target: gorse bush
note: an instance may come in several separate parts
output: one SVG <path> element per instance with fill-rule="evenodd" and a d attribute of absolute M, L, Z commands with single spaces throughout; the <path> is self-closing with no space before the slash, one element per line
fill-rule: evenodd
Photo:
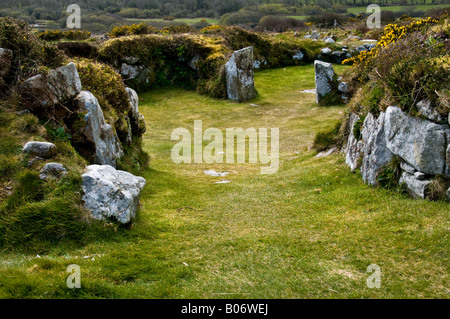
<path fill-rule="evenodd" d="M 53 68 L 61 66 L 65 60 L 65 55 L 54 44 L 46 43 L 39 39 L 27 22 L 7 17 L 8 18 L 0 18 L 0 47 L 12 50 L 14 52 L 12 70 L 9 82 L 13 82 L 25 79 L 42 71 L 42 67 L 46 67 Z"/>
<path fill-rule="evenodd" d="M 56 41 L 64 39 L 69 40 L 85 40 L 90 38 L 91 37 L 91 33 L 87 31 L 83 31 L 79 30 L 76 31 L 72 30 L 67 31 L 55 30 L 49 30 L 39 33 L 38 36 L 39 38 L 46 41 Z"/>

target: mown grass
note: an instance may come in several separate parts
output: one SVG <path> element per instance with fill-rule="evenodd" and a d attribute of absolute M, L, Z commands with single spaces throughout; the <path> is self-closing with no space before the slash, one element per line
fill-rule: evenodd
<path fill-rule="evenodd" d="M 142 175 L 148 181 L 141 198 L 142 206 L 137 220 L 131 229 L 118 229 L 114 236 L 101 237 L 79 248 L 70 247 L 65 244 L 50 248 L 36 258 L 38 251 L 25 254 L 10 250 L 0 251 L 0 296 L 8 298 L 448 298 L 449 274 L 448 249 L 449 203 L 412 200 L 403 195 L 364 185 L 359 174 L 351 174 L 340 153 L 319 160 L 310 149 L 316 132 L 334 126 L 346 106 L 316 107 L 314 95 L 299 92 L 314 87 L 314 73 L 311 65 L 257 72 L 255 80 L 259 95 L 258 99 L 241 104 L 213 99 L 177 88 L 162 89 L 141 95 L 140 109 L 148 122 L 143 145 L 151 157 L 150 168 Z M 203 128 L 262 127 L 280 129 L 280 170 L 274 175 L 260 175 L 258 164 L 174 164 L 171 159 L 171 149 L 176 142 L 170 139 L 172 130 L 178 127 L 193 128 L 193 120 L 203 120 Z M 81 268 L 81 289 L 67 289 L 66 284 L 66 267 L 77 263 Z M 369 264 L 378 264 L 382 270 L 381 289 L 369 289 L 365 283 L 369 275 L 366 271 Z M 224 178 L 207 176 L 202 172 L 207 169 L 231 172 Z M 229 184 L 213 184 L 223 179 L 231 180 Z M 347 67 L 335 66 L 338 74 Z"/>

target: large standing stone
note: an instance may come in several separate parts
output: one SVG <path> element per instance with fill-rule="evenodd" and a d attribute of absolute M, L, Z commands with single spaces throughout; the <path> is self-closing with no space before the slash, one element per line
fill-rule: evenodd
<path fill-rule="evenodd" d="M 71 62 L 67 65 L 59 68 L 50 70 L 47 74 L 40 74 L 26 80 L 20 87 L 20 92 L 22 103 L 32 110 L 38 110 L 54 106 L 60 103 L 64 103 L 76 97 L 81 91 L 81 82 L 75 64 Z"/>
<path fill-rule="evenodd" d="M 5 77 L 9 72 L 11 68 L 13 56 L 13 51 L 6 49 L 0 48 L 0 77 Z"/>
<path fill-rule="evenodd" d="M 334 81 L 335 73 L 331 64 L 331 63 L 324 62 L 319 60 L 314 60 L 315 77 L 316 99 L 316 103 L 319 103 L 321 99 L 322 99 L 326 96 L 332 92 L 334 85 Z"/>
<path fill-rule="evenodd" d="M 386 143 L 391 152 L 400 157 L 418 171 L 428 174 L 434 175 L 441 174 L 448 174 L 448 170 L 446 166 L 446 152 L 448 145 L 447 141 L 450 137 L 450 127 L 447 125 L 441 125 L 406 115 L 400 108 L 390 106 L 386 111 L 385 121 Z"/>
<path fill-rule="evenodd" d="M 360 164 L 361 152 L 363 144 L 359 139 L 355 137 L 353 132 L 353 128 L 355 124 L 360 118 L 357 114 L 351 113 L 349 121 L 349 134 L 346 145 L 344 146 L 343 151 L 346 155 L 346 164 L 350 167 L 352 172 L 358 168 Z"/>
<path fill-rule="evenodd" d="M 420 198 L 424 199 L 427 195 L 428 188 L 431 181 L 429 180 L 424 180 L 420 178 L 419 178 L 415 175 L 410 174 L 406 172 L 403 172 L 399 182 L 401 186 L 403 183 L 406 187 L 409 194 L 414 198 Z"/>
<path fill-rule="evenodd" d="M 364 142 L 363 151 L 363 159 L 361 168 L 361 172 L 364 182 L 370 185 L 375 185 L 377 182 L 376 178 L 378 173 L 382 166 L 390 162 L 393 157 L 393 155 L 386 145 L 384 126 L 385 113 L 383 111 L 377 119 L 370 113 L 366 116 L 363 126 L 362 133 L 363 144 Z"/>
<path fill-rule="evenodd" d="M 249 100 L 255 97 L 256 93 L 254 84 L 253 53 L 253 47 L 248 47 L 234 52 L 225 66 L 226 71 L 227 93 L 229 99 L 241 102 Z"/>
<path fill-rule="evenodd" d="M 53 143 L 45 142 L 33 141 L 31 141 L 26 143 L 23 149 L 23 152 L 32 155 L 44 158 L 48 158 L 54 156 L 56 152 L 56 147 Z"/>
<path fill-rule="evenodd" d="M 81 133 L 83 134 L 87 141 L 93 144 L 95 149 L 94 162 L 103 165 L 110 165 L 116 168 L 116 161 L 124 155 L 117 135 L 112 126 L 106 123 L 104 117 L 103 113 L 98 101 L 92 93 L 87 91 L 83 91 L 76 97 L 75 102 L 80 112 L 85 113 L 84 119 L 86 126 L 81 129 Z"/>
<path fill-rule="evenodd" d="M 146 130 L 146 125 L 145 120 L 143 115 L 139 113 L 139 100 L 138 95 L 136 91 L 130 88 L 126 88 L 126 90 L 129 96 L 129 99 L 131 107 L 131 111 L 129 115 L 130 119 L 131 126 L 133 134 L 138 135 L 142 135 Z"/>
<path fill-rule="evenodd" d="M 91 165 L 86 168 L 85 172 L 82 176 L 82 186 L 84 207 L 90 212 L 95 219 L 102 220 L 112 219 L 122 224 L 127 224 L 134 220 L 139 207 L 140 194 L 146 183 L 144 178 L 135 176 L 125 171 L 117 170 L 111 166 L 107 165 Z"/>

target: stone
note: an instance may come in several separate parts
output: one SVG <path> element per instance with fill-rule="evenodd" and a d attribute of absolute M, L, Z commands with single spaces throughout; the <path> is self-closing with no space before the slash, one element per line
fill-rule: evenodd
<path fill-rule="evenodd" d="M 425 99 L 420 101 L 416 104 L 416 108 L 418 111 L 418 115 L 419 115 L 423 116 L 432 121 L 437 123 L 442 124 L 446 123 L 447 121 L 441 114 L 440 115 L 436 109 L 437 108 L 432 107 L 431 103 L 432 102 L 427 99 Z"/>
<path fill-rule="evenodd" d="M 401 162 L 400 164 L 400 168 L 404 171 L 410 174 L 414 174 L 416 171 L 416 169 L 412 166 L 405 162 Z"/>
<path fill-rule="evenodd" d="M 46 160 L 42 157 L 36 156 L 32 158 L 32 159 L 28 161 L 27 166 L 29 168 L 33 166 L 33 165 L 37 163 Z"/>
<path fill-rule="evenodd" d="M 189 67 L 195 70 L 197 70 L 197 66 L 200 59 L 200 55 L 198 53 L 189 61 L 188 65 Z"/>
<path fill-rule="evenodd" d="M 0 48 L 0 77 L 4 77 L 7 76 L 11 68 L 12 64 L 13 55 L 13 51 L 8 49 Z"/>
<path fill-rule="evenodd" d="M 332 53 L 332 50 L 330 48 L 326 47 L 327 48 L 322 48 L 320 52 L 322 53 L 320 54 L 324 54 L 327 55 Z"/>
<path fill-rule="evenodd" d="M 338 148 L 334 147 L 327 150 L 319 153 L 314 157 L 317 158 L 321 158 L 326 157 L 332 154 L 338 150 L 336 149 Z"/>
<path fill-rule="evenodd" d="M 302 60 L 304 58 L 304 54 L 303 52 L 299 50 L 300 51 L 297 51 L 293 57 L 294 60 Z"/>
<path fill-rule="evenodd" d="M 347 83 L 345 82 L 340 82 L 338 86 L 338 90 L 343 93 L 348 93 L 349 91 L 349 87 Z"/>
<path fill-rule="evenodd" d="M 450 136 L 450 128 L 447 124 L 441 125 L 432 122 L 407 115 L 399 107 L 389 106 L 386 111 L 385 122 L 386 144 L 392 153 L 400 157 L 418 171 L 432 175 L 444 174 L 448 175 L 448 169 L 446 163 L 446 152 L 448 145 L 447 141 Z"/>
<path fill-rule="evenodd" d="M 315 40 L 319 39 L 320 35 L 316 30 L 313 30 L 311 33 L 310 38 Z"/>
<path fill-rule="evenodd" d="M 324 42 L 327 43 L 335 43 L 335 42 L 331 37 L 327 37 L 329 38 L 326 38 Z"/>
<path fill-rule="evenodd" d="M 414 178 L 418 180 L 425 180 L 426 174 L 425 174 L 421 172 L 415 172 L 414 174 Z"/>
<path fill-rule="evenodd" d="M 318 60 L 314 60 L 315 78 L 316 100 L 317 104 L 318 102 L 333 91 L 335 73 L 331 64 L 329 63 Z"/>
<path fill-rule="evenodd" d="M 368 48 L 363 45 L 359 46 L 355 49 L 359 52 L 366 51 L 368 51 Z"/>
<path fill-rule="evenodd" d="M 343 151 L 346 155 L 346 164 L 350 167 L 352 172 L 359 168 L 360 164 L 361 155 L 362 147 L 363 146 L 362 141 L 360 141 L 354 136 L 353 132 L 353 128 L 356 122 L 360 120 L 360 117 L 354 113 L 351 113 L 349 120 L 349 134 L 346 145 L 344 146 Z"/>
<path fill-rule="evenodd" d="M 449 200 L 450 202 L 450 188 L 448 188 L 446 192 L 447 200 Z"/>
<path fill-rule="evenodd" d="M 143 115 L 139 113 L 139 106 L 138 108 L 139 100 L 138 95 L 136 91 L 130 88 L 126 88 L 126 90 L 129 96 L 129 99 L 131 107 L 131 111 L 129 115 L 132 132 L 135 135 L 141 136 L 146 130 L 146 126 L 145 119 Z"/>
<path fill-rule="evenodd" d="M 241 102 L 256 98 L 256 92 L 254 84 L 253 53 L 253 47 L 248 47 L 234 52 L 229 61 L 225 64 L 226 75 L 227 91 L 228 99 Z"/>
<path fill-rule="evenodd" d="M 130 56 L 125 56 L 127 57 L 123 57 L 123 59 L 126 63 L 130 64 L 134 64 L 138 62 L 140 59 L 136 57 Z"/>
<path fill-rule="evenodd" d="M 211 176 L 215 176 L 216 177 L 218 176 L 223 177 L 229 174 L 229 172 L 217 172 L 214 170 L 206 170 L 208 171 L 204 171 L 204 174 Z"/>
<path fill-rule="evenodd" d="M 449 143 L 447 147 L 446 154 L 446 175 L 450 175 L 450 137 L 448 134 L 447 137 L 447 142 Z"/>
<path fill-rule="evenodd" d="M 405 172 L 403 172 L 399 182 L 400 185 L 405 185 L 409 194 L 414 198 L 419 199 L 419 198 L 423 199 L 426 197 L 429 185 L 432 182 L 429 180 L 420 180 L 415 177 L 415 176 Z"/>
<path fill-rule="evenodd" d="M 125 80 L 129 80 L 134 79 L 139 75 L 144 68 L 143 66 L 135 66 L 124 63 L 123 63 L 120 70 L 120 74 L 124 77 Z"/>
<path fill-rule="evenodd" d="M 107 165 L 91 165 L 85 168 L 85 172 L 82 175 L 82 190 L 83 192 L 82 199 L 84 207 L 89 211 L 93 218 L 100 220 L 113 220 L 121 224 L 128 224 L 134 220 L 139 208 L 140 194 L 146 183 L 144 178 L 136 176 L 124 171 L 118 170 L 111 166 Z"/>
<path fill-rule="evenodd" d="M 82 88 L 80 78 L 76 68 L 75 64 L 72 62 L 67 65 L 59 68 L 50 70 L 47 74 L 40 74 L 26 80 L 20 87 L 21 102 L 31 110 L 39 111 L 41 109 L 46 109 L 59 104 L 63 104 L 76 97 L 80 93 Z"/>
<path fill-rule="evenodd" d="M 79 112 L 84 113 L 84 121 L 86 126 L 81 129 L 81 133 L 89 143 L 92 143 L 94 151 L 94 162 L 103 165 L 111 165 L 112 167 L 116 167 L 116 161 L 124 155 L 117 134 L 111 126 L 105 122 L 105 119 L 101 108 L 96 97 L 91 92 L 83 91 L 76 97 L 75 102 L 78 108 Z"/>
<path fill-rule="evenodd" d="M 44 158 L 49 158 L 55 155 L 56 153 L 56 147 L 53 143 L 45 142 L 31 141 L 26 143 L 22 151 L 25 153 L 36 156 Z"/>
<path fill-rule="evenodd" d="M 392 160 L 393 155 L 386 145 L 385 133 L 384 128 L 385 113 L 382 111 L 378 118 L 376 118 L 370 113 L 366 116 L 361 133 L 364 147 L 362 148 L 363 156 L 361 170 L 362 177 L 364 182 L 370 185 L 376 185 L 377 181 L 376 177 L 381 168 Z"/>
<path fill-rule="evenodd" d="M 47 180 L 54 179 L 58 180 L 67 175 L 67 171 L 65 167 L 62 164 L 58 163 L 48 163 L 41 169 L 39 177 L 42 180 Z"/>

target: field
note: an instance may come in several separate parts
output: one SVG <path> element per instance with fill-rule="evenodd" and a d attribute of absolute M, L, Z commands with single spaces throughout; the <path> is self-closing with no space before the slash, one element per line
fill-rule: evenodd
<path fill-rule="evenodd" d="M 142 207 L 136 223 L 129 229 L 121 229 L 109 237 L 99 238 L 82 247 L 59 246 L 49 247 L 47 251 L 27 253 L 0 251 L 0 297 L 23 298 L 448 298 L 449 290 L 448 230 L 449 226 L 448 204 L 443 202 L 417 201 L 396 193 L 365 185 L 358 174 L 351 174 L 340 152 L 324 158 L 315 158 L 316 153 L 309 150 L 316 132 L 333 126 L 345 110 L 345 106 L 316 107 L 314 94 L 299 92 L 314 87 L 313 65 L 260 71 L 255 74 L 255 81 L 259 94 L 258 99 L 242 104 L 208 98 L 179 88 L 160 89 L 140 95 L 140 110 L 146 118 L 147 128 L 144 138 L 144 148 L 151 156 L 150 168 L 142 174 L 148 182 L 141 197 Z M 260 164 L 173 164 L 170 151 L 176 142 L 171 140 L 171 132 L 179 126 L 192 130 L 194 120 L 203 120 L 203 129 L 214 127 L 224 130 L 233 127 L 280 128 L 280 169 L 275 175 L 260 175 Z M 81 289 L 67 289 L 66 284 L 66 267 L 77 263 L 81 269 Z M 381 267 L 381 289 L 369 289 L 366 284 L 367 267 L 374 263 Z M 229 171 L 228 184 L 214 184 L 224 178 L 205 175 L 204 170 Z M 335 66 L 336 73 L 342 73 L 346 66 Z"/>

